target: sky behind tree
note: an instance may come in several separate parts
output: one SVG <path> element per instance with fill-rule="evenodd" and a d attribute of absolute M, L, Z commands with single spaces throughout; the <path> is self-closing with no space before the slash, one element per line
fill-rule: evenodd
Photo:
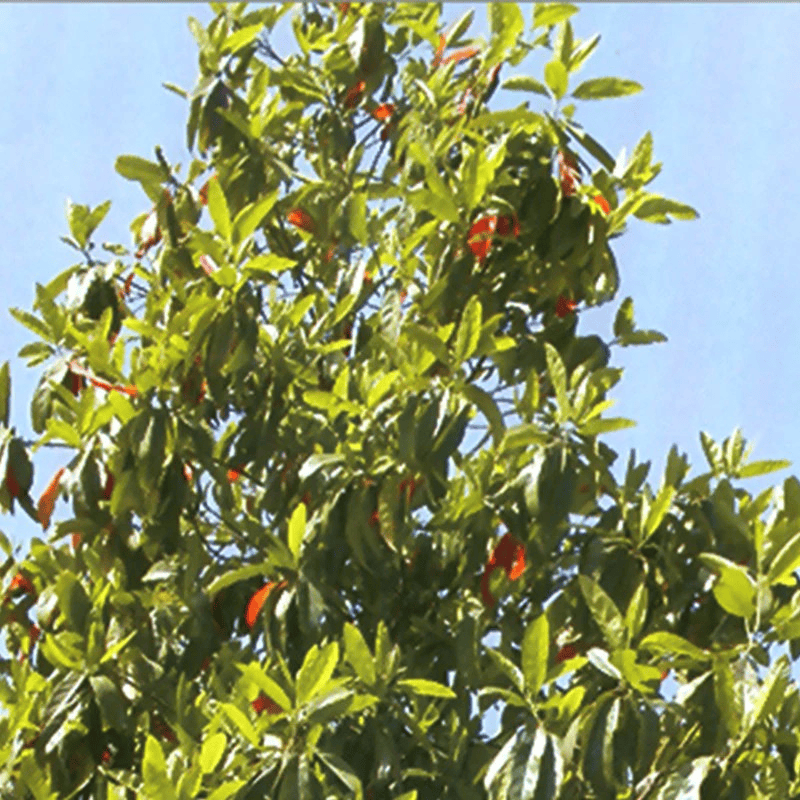
<path fill-rule="evenodd" d="M 615 156 L 625 146 L 629 154 L 646 130 L 653 132 L 655 160 L 665 167 L 651 187 L 657 193 L 693 205 L 701 219 L 662 227 L 635 221 L 613 245 L 622 279 L 620 297 L 606 307 L 581 312 L 579 331 L 611 338 L 612 318 L 623 297 L 633 295 L 638 326 L 657 329 L 669 336 L 668 344 L 613 350 L 612 364 L 626 368 L 624 378 L 611 394 L 618 402 L 612 413 L 637 420 L 638 427 L 606 436 L 622 467 L 632 446 L 640 459 L 653 459 L 650 481 L 657 484 L 671 444 L 688 453 L 694 472 L 705 471 L 697 433 L 704 429 L 719 441 L 739 426 L 755 447 L 753 458 L 791 458 L 795 467 L 748 483 L 753 492 L 800 470 L 800 429 L 795 423 L 799 360 L 795 351 L 795 302 L 800 284 L 794 256 L 800 249 L 800 229 L 793 217 L 800 121 L 796 51 L 800 6 L 793 4 L 608 4 L 584 4 L 573 20 L 576 36 L 584 40 L 599 31 L 603 38 L 577 79 L 614 75 L 639 81 L 645 91 L 626 99 L 578 103 L 577 120 Z M 114 172 L 114 159 L 123 152 L 151 158 L 158 143 L 170 161 L 189 163 L 185 142 L 186 103 L 160 86 L 165 80 L 191 90 L 197 75 L 196 47 L 185 22 L 190 13 L 205 24 L 213 15 L 208 5 L 183 4 L 0 4 L 5 45 L 0 52 L 0 68 L 6 77 L 0 132 L 7 187 L 0 201 L 5 231 L 1 360 L 12 360 L 12 420 L 23 433 L 30 434 L 28 405 L 39 373 L 15 358 L 20 347 L 32 337 L 8 315 L 7 306 L 32 307 L 34 282 L 44 283 L 78 259 L 58 238 L 66 233 L 65 198 L 94 206 L 111 198 L 112 208 L 97 239 L 131 244 L 129 222 L 151 205 L 138 186 Z M 58 452 L 39 452 L 33 494 L 37 497 L 64 456 Z M 32 522 L 20 514 L 0 526 L 18 544 L 38 534 Z M 487 35 L 485 5 L 445 4 L 444 19 L 456 19 L 468 6 L 476 9 L 474 36 Z M 518 68 L 504 67 L 502 78 L 527 71 L 540 79 L 547 54 L 535 53 Z M 497 96 L 506 107 L 528 100 L 533 110 L 549 108 L 547 99 L 510 91 Z M 295 48 L 290 37 L 272 37 L 273 47 L 283 54 Z M 533 6 L 522 4 L 529 23 Z"/>

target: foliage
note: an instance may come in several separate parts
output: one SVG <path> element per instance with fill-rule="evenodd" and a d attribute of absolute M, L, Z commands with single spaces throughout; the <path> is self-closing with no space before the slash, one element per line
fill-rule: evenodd
<path fill-rule="evenodd" d="M 636 329 L 630 297 L 620 304 L 611 340 L 577 333 L 580 309 L 614 301 L 620 280 L 610 243 L 632 217 L 660 223 L 697 216 L 691 208 L 645 189 L 658 174 L 650 133 L 618 160 L 575 122 L 576 102 L 629 95 L 640 85 L 620 78 L 575 79 L 600 38 L 575 39 L 572 4 L 537 5 L 528 21 L 515 3 L 488 4 L 489 42 L 470 38 L 471 10 L 443 34 L 437 4 L 214 5 L 210 26 L 189 20 L 199 47 L 200 80 L 192 92 L 167 85 L 188 100 L 187 144 L 195 155 L 185 175 L 156 147 L 155 160 L 123 154 L 116 170 L 141 186 L 152 206 L 131 224 L 137 250 L 109 243 L 98 258 L 94 237 L 109 207 L 68 204 L 68 243 L 83 259 L 37 289 L 34 312 L 12 311 L 37 337 L 20 354 L 43 371 L 30 408 L 36 443 L 27 443 L 8 425 L 9 370 L 0 369 L 0 506 L 21 509 L 51 533 L 20 558 L 2 536 L 6 593 L 0 616 L 11 658 L 1 664 L 0 797 L 456 799 L 787 797 L 796 792 L 800 701 L 779 642 L 800 650 L 800 602 L 794 574 L 800 563 L 800 483 L 794 478 L 753 498 L 739 481 L 787 464 L 749 461 L 739 432 L 720 445 L 702 436 L 710 471 L 689 479 L 687 459 L 673 447 L 658 488 L 646 483 L 650 464 L 631 459 L 620 481 L 603 435 L 633 423 L 607 415 L 621 370 L 611 366 L 611 348 L 664 340 L 659 332 Z M 34 504 L 32 450 L 53 443 L 73 450 Z M 298 52 L 280 55 L 268 37 L 289 11 Z M 533 50 L 549 53 L 542 80 L 510 72 Z M 532 95 L 514 109 L 495 110 L 489 104 L 498 85 Z M 50 524 L 62 495 L 71 502 L 69 518 Z M 488 730 L 490 708 L 500 709 L 497 730 Z"/>

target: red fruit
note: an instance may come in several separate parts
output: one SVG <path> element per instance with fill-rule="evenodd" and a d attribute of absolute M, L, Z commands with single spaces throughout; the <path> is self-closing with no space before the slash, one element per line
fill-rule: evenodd
<path fill-rule="evenodd" d="M 561 186 L 561 190 L 564 197 L 568 197 L 575 194 L 577 182 L 579 177 L 576 163 L 572 157 L 559 150 L 557 161 L 558 161 L 559 175 Z"/>
<path fill-rule="evenodd" d="M 37 508 L 38 518 L 44 530 L 48 529 L 58 494 L 60 480 L 66 468 L 61 467 L 56 473 L 40 497 Z"/>
<path fill-rule="evenodd" d="M 124 282 L 123 287 L 118 293 L 121 300 L 127 297 L 130 292 L 134 276 L 134 272 L 132 270 Z"/>
<path fill-rule="evenodd" d="M 286 580 L 276 584 L 275 582 L 269 581 L 263 587 L 253 594 L 247 606 L 245 613 L 245 621 L 250 630 L 254 625 L 258 614 L 272 591 L 282 588 L 286 586 Z"/>
<path fill-rule="evenodd" d="M 207 205 L 208 201 L 208 197 L 209 181 L 206 182 L 199 191 L 199 195 L 200 201 L 202 205 Z"/>
<path fill-rule="evenodd" d="M 362 79 L 352 86 L 348 91 L 345 97 L 344 104 L 346 108 L 354 108 L 359 102 L 366 86 L 365 82 Z"/>
<path fill-rule="evenodd" d="M 499 216 L 493 215 L 484 217 L 477 220 L 470 229 L 467 237 L 468 245 L 475 256 L 481 261 L 485 260 L 491 246 L 491 238 L 495 233 L 505 236 L 512 235 L 516 237 L 520 234 L 520 224 L 515 214 L 511 216 Z"/>
<path fill-rule="evenodd" d="M 338 4 L 338 8 L 340 12 L 342 15 L 346 15 L 348 11 L 351 4 L 346 2 L 344 3 L 340 3 Z"/>
<path fill-rule="evenodd" d="M 104 499 L 109 500 L 113 492 L 114 484 L 114 477 L 109 471 L 107 473 L 106 481 L 102 492 Z"/>
<path fill-rule="evenodd" d="M 507 235 L 519 236 L 521 228 L 518 220 L 515 214 L 511 216 L 502 216 L 498 217 L 496 231 L 500 235 L 509 236 Z"/>
<path fill-rule="evenodd" d="M 571 644 L 563 645 L 555 656 L 555 662 L 560 663 L 575 658 L 577 655 L 577 651 L 574 645 Z"/>
<path fill-rule="evenodd" d="M 369 526 L 375 527 L 379 525 L 379 513 L 376 508 L 372 513 L 369 520 Z"/>
<path fill-rule="evenodd" d="M 251 704 L 255 712 L 259 714 L 266 710 L 268 714 L 278 714 L 283 712 L 283 709 L 262 691 L 255 700 L 253 700 Z"/>
<path fill-rule="evenodd" d="M 310 233 L 314 233 L 315 229 L 315 224 L 313 219 L 304 211 L 298 208 L 291 210 L 287 217 L 287 221 L 292 224 Z"/>
<path fill-rule="evenodd" d="M 607 200 L 600 194 L 598 194 L 593 198 L 600 207 L 602 211 L 605 215 L 609 214 L 611 210 L 610 206 Z"/>
<path fill-rule="evenodd" d="M 111 760 L 111 753 L 107 747 L 102 753 L 100 757 L 102 764 L 108 764 Z"/>
<path fill-rule="evenodd" d="M 664 670 L 663 672 L 662 670 L 660 677 L 660 681 L 662 681 L 666 679 L 669 673 L 669 670 Z"/>
<path fill-rule="evenodd" d="M 85 386 L 85 379 L 81 376 L 74 373 L 70 370 L 68 371 L 69 387 L 72 394 L 77 397 L 82 388 Z"/>
<path fill-rule="evenodd" d="M 514 580 L 520 577 L 525 568 L 525 546 L 510 533 L 506 533 L 497 544 L 491 554 L 484 571 L 481 584 L 481 590 L 484 602 L 490 608 L 494 606 L 495 601 L 489 589 L 489 580 L 493 571 L 498 568 L 503 568 L 509 579 Z"/>
<path fill-rule="evenodd" d="M 405 490 L 407 503 L 410 503 L 417 488 L 417 482 L 413 476 L 410 476 L 403 479 L 398 486 L 398 495 L 402 495 Z"/>
<path fill-rule="evenodd" d="M 74 550 L 77 550 L 79 545 L 81 541 L 81 534 L 77 533 L 73 533 L 71 536 L 71 544 Z"/>
<path fill-rule="evenodd" d="M 153 714 L 152 721 L 152 727 L 154 732 L 166 741 L 173 743 L 177 742 L 177 737 L 168 724 L 162 720 L 159 716 Z"/>
<path fill-rule="evenodd" d="M 559 318 L 564 318 L 570 313 L 574 311 L 577 306 L 576 302 L 569 299 L 562 295 L 560 295 L 556 303 L 555 312 Z"/>
<path fill-rule="evenodd" d="M 21 573 L 18 573 L 13 576 L 8 588 L 8 592 L 12 592 L 17 590 L 34 595 L 37 594 L 30 580 Z"/>
<path fill-rule="evenodd" d="M 183 475 L 188 484 L 193 480 L 193 471 L 191 465 L 187 462 L 183 467 Z"/>
<path fill-rule="evenodd" d="M 373 110 L 372 115 L 376 120 L 384 120 L 389 119 L 395 110 L 394 104 L 389 103 L 385 103 L 378 106 Z"/>
<path fill-rule="evenodd" d="M 13 472 L 10 463 L 7 467 L 5 479 L 5 484 L 12 498 L 18 497 L 21 491 L 21 488 Z"/>

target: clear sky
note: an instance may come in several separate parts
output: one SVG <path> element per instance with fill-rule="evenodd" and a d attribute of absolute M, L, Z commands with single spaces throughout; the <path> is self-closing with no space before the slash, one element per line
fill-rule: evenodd
<path fill-rule="evenodd" d="M 755 446 L 754 458 L 789 458 L 800 472 L 800 427 L 796 423 L 798 379 L 795 327 L 800 280 L 794 257 L 800 250 L 800 227 L 795 220 L 800 114 L 796 45 L 800 28 L 799 4 L 591 3 L 572 19 L 577 37 L 584 39 L 599 31 L 603 38 L 579 78 L 615 75 L 640 81 L 645 92 L 625 99 L 579 103 L 577 120 L 615 156 L 624 145 L 629 153 L 645 130 L 654 133 L 656 159 L 665 163 L 651 190 L 693 205 L 702 215 L 698 221 L 656 226 L 632 220 L 628 233 L 613 243 L 623 281 L 620 296 L 634 295 L 638 325 L 659 329 L 669 337 L 668 344 L 614 351 L 612 363 L 626 368 L 613 414 L 637 419 L 639 427 L 606 437 L 624 464 L 630 446 L 655 463 L 651 481 L 658 483 L 668 448 L 676 442 L 698 472 L 705 468 L 697 438 L 701 428 L 720 440 L 739 425 Z M 153 158 L 153 146 L 160 143 L 169 159 L 186 163 L 184 100 L 160 87 L 164 80 L 192 89 L 197 73 L 195 44 L 185 23 L 189 14 L 208 22 L 213 12 L 201 4 L 33 4 L 0 4 L 0 74 L 5 75 L 0 131 L 5 190 L 0 198 L 3 240 L 0 360 L 12 360 L 12 417 L 19 430 L 29 434 L 28 403 L 39 375 L 15 358 L 20 347 L 32 337 L 7 314 L 7 306 L 31 307 L 34 281 L 44 283 L 75 260 L 58 238 L 66 233 L 65 198 L 94 205 L 111 198 L 112 210 L 99 231 L 99 240 L 130 243 L 129 221 L 151 205 L 138 186 L 114 173 L 116 155 L 127 153 Z M 579 330 L 610 337 L 615 304 L 583 314 Z M 38 496 L 63 458 L 63 451 L 37 453 L 34 496 Z M 37 529 L 24 515 L 0 520 L 0 527 L 16 542 L 26 541 Z M 530 99 L 532 108 L 547 107 L 546 99 L 514 92 L 505 103 Z M 787 470 L 746 484 L 754 491 L 789 475 Z M 476 32 L 487 31 L 482 4 L 476 6 Z M 542 56 L 531 57 L 531 70 L 541 79 Z M 285 53 L 293 43 L 275 38 L 272 45 Z M 463 9 L 447 3 L 446 18 L 455 18 Z M 524 70 L 504 69 L 503 78 Z"/>

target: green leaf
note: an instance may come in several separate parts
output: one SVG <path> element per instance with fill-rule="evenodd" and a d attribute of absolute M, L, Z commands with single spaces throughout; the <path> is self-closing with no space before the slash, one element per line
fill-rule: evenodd
<path fill-rule="evenodd" d="M 606 77 L 590 79 L 581 83 L 573 90 L 572 95 L 575 99 L 590 100 L 619 97 L 638 93 L 643 88 L 638 82 L 619 78 Z"/>
<path fill-rule="evenodd" d="M 255 256 L 245 263 L 242 267 L 243 271 L 258 278 L 270 278 L 275 274 L 295 267 L 297 262 L 295 260 L 272 253 L 268 253 Z"/>
<path fill-rule="evenodd" d="M 455 698 L 456 696 L 452 689 L 435 681 L 424 679 L 402 679 L 397 681 L 396 685 L 400 688 L 419 696 L 424 696 L 448 698 Z"/>
<path fill-rule="evenodd" d="M 468 30 L 472 23 L 474 18 L 474 9 L 469 9 L 454 23 L 447 35 L 446 42 L 448 47 L 459 41 L 463 34 Z"/>
<path fill-rule="evenodd" d="M 160 184 L 169 178 L 169 174 L 158 163 L 152 162 L 137 156 L 131 155 L 121 155 L 116 159 L 115 166 L 116 171 L 122 176 L 127 179 L 144 183 L 153 183 Z"/>
<path fill-rule="evenodd" d="M 567 397 L 567 374 L 565 365 L 557 349 L 547 341 L 545 347 L 548 374 L 554 389 L 560 417 L 559 421 L 562 422 L 570 418 L 572 411 L 570 404 Z"/>
<path fill-rule="evenodd" d="M 262 690 L 276 703 L 286 710 L 292 708 L 293 703 L 284 690 L 275 680 L 268 676 L 258 664 L 252 662 L 246 665 L 237 664 L 237 666 L 246 678 Z"/>
<path fill-rule="evenodd" d="M 335 776 L 349 789 L 350 795 L 355 800 L 363 800 L 363 789 L 361 781 L 348 763 L 338 755 L 317 749 L 315 754 Z"/>
<path fill-rule="evenodd" d="M 253 42 L 256 38 L 264 29 L 263 23 L 259 23 L 242 28 L 228 35 L 221 45 L 220 52 L 225 53 L 229 52 L 234 53 Z"/>
<path fill-rule="evenodd" d="M 609 171 L 613 171 L 615 164 L 615 160 L 601 144 L 579 126 L 573 123 L 567 122 L 566 127 L 572 136 L 595 158 Z"/>
<path fill-rule="evenodd" d="M 301 481 L 306 479 L 323 467 L 330 465 L 338 465 L 344 462 L 344 456 L 340 454 L 327 453 L 321 454 L 314 454 L 305 460 L 299 471 L 299 477 Z"/>
<path fill-rule="evenodd" d="M 527 448 L 533 445 L 546 445 L 550 440 L 550 436 L 537 425 L 534 423 L 523 423 L 506 430 L 501 449 L 504 453 L 516 449 Z"/>
<path fill-rule="evenodd" d="M 722 470 L 723 466 L 721 449 L 707 433 L 701 431 L 699 435 L 702 449 L 709 465 L 714 473 L 717 474 Z"/>
<path fill-rule="evenodd" d="M 790 467 L 793 463 L 788 460 L 762 460 L 750 463 L 738 469 L 738 477 L 743 478 L 753 477 L 766 474 Z"/>
<path fill-rule="evenodd" d="M 595 49 L 600 40 L 600 34 L 596 34 L 588 40 L 580 44 L 573 52 L 569 59 L 568 68 L 570 73 L 578 71 Z"/>
<path fill-rule="evenodd" d="M 658 331 L 649 329 L 647 330 L 640 330 L 634 331 L 620 335 L 617 342 L 621 346 L 635 346 L 646 345 L 654 343 L 662 343 L 668 341 L 666 336 Z"/>
<path fill-rule="evenodd" d="M 795 582 L 793 575 L 794 571 L 800 567 L 800 533 L 797 533 L 784 544 L 773 559 L 769 567 L 766 578 L 770 586 L 783 583 L 794 586 Z"/>
<path fill-rule="evenodd" d="M 258 201 L 245 206 L 237 215 L 232 225 L 232 231 L 233 241 L 237 243 L 248 239 L 274 206 L 277 199 L 277 190 Z M 270 254 L 266 254 L 250 260 L 247 265 L 252 269 L 254 261 L 260 258 L 264 259 L 268 262 L 271 255 L 276 259 L 286 261 L 293 265 L 291 260 Z"/>
<path fill-rule="evenodd" d="M 546 680 L 549 661 L 550 631 L 548 618 L 546 613 L 542 613 L 526 627 L 521 649 L 521 664 L 526 683 L 526 689 L 531 696 L 535 696 Z"/>
<path fill-rule="evenodd" d="M 552 92 L 556 99 L 561 99 L 566 93 L 568 86 L 568 74 L 565 66 L 558 60 L 553 60 L 546 65 L 544 69 L 545 82 Z"/>
<path fill-rule="evenodd" d="M 297 699 L 298 705 L 303 705 L 325 690 L 338 661 L 339 656 L 338 643 L 333 641 L 320 650 L 317 645 L 313 645 L 307 652 L 297 677 Z"/>
<path fill-rule="evenodd" d="M 367 217 L 367 194 L 364 192 L 356 192 L 351 195 L 348 205 L 348 223 L 349 229 L 356 241 L 362 244 L 366 243 L 368 238 Z"/>
<path fill-rule="evenodd" d="M 492 36 L 489 50 L 485 60 L 486 66 L 491 66 L 503 60 L 510 49 L 515 45 L 517 38 L 524 30 L 524 19 L 521 11 L 517 3 L 497 2 L 490 2 L 487 7 L 487 14 Z"/>
<path fill-rule="evenodd" d="M 705 651 L 676 634 L 665 632 L 659 632 L 647 635 L 639 644 L 639 649 L 666 655 L 676 655 L 685 656 L 699 663 L 707 662 L 711 657 Z"/>
<path fill-rule="evenodd" d="M 495 446 L 498 446 L 503 437 L 505 430 L 505 424 L 503 420 L 502 415 L 493 397 L 488 393 L 473 384 L 466 384 L 460 389 L 465 398 L 481 411 L 486 418 L 492 435 Z M 544 440 L 545 436 L 541 436 L 540 441 Z"/>
<path fill-rule="evenodd" d="M 596 581 L 585 575 L 579 575 L 578 579 L 582 594 L 593 617 L 603 633 L 608 644 L 613 648 L 619 648 L 624 641 L 625 627 L 624 621 L 615 603 Z"/>
<path fill-rule="evenodd" d="M 112 728 L 118 731 L 123 731 L 126 726 L 127 718 L 125 704 L 121 691 L 112 680 L 104 675 L 94 675 L 89 678 L 100 713 L 104 729 Z"/>
<path fill-rule="evenodd" d="M 623 418 L 596 418 L 590 420 L 579 427 L 579 434 L 588 436 L 602 434 L 636 426 L 636 421 Z"/>
<path fill-rule="evenodd" d="M 223 589 L 240 582 L 256 577 L 263 577 L 269 566 L 268 562 L 267 563 L 254 564 L 238 568 L 226 573 L 213 581 L 208 587 L 206 591 L 209 597 L 213 597 Z"/>
<path fill-rule="evenodd" d="M 167 772 L 166 761 L 160 744 L 152 735 L 148 735 L 145 745 L 142 767 L 142 774 L 144 782 L 144 790 L 147 797 L 151 800 L 177 800 L 177 794 L 175 788 L 169 778 Z"/>
<path fill-rule="evenodd" d="M 649 593 L 647 587 L 646 582 L 642 581 L 637 587 L 632 596 L 625 614 L 625 626 L 628 633 L 628 641 L 635 639 L 641 631 L 646 620 L 648 610 L 649 598 Z"/>
<path fill-rule="evenodd" d="M 669 216 L 684 220 L 692 220 L 699 217 L 697 211 L 692 207 L 674 200 L 654 195 L 648 195 L 646 199 L 639 205 L 634 214 L 639 220 L 661 223 L 669 223 Z"/>
<path fill-rule="evenodd" d="M 718 573 L 719 576 L 713 588 L 714 595 L 720 606 L 731 614 L 748 619 L 756 612 L 756 585 L 745 568 L 713 553 L 701 553 L 699 559 L 708 567 Z"/>
<path fill-rule="evenodd" d="M 206 737 L 201 747 L 200 757 L 199 761 L 203 774 L 207 774 L 211 773 L 215 770 L 221 759 L 227 746 L 227 737 L 223 732 L 219 731 Z"/>
<path fill-rule="evenodd" d="M 0 366 L 0 422 L 6 429 L 9 425 L 10 403 L 11 383 L 9 362 L 7 361 Z"/>
<path fill-rule="evenodd" d="M 300 502 L 294 510 L 289 521 L 288 528 L 288 546 L 296 561 L 299 559 L 299 555 L 302 542 L 306 532 L 307 516 L 307 511 L 305 503 Z"/>
<path fill-rule="evenodd" d="M 49 327 L 37 317 L 26 311 L 14 307 L 10 307 L 9 312 L 14 319 L 45 340 L 50 340 L 52 337 L 52 333 Z"/>
<path fill-rule="evenodd" d="M 477 296 L 473 295 L 465 306 L 456 336 L 454 351 L 454 365 L 460 365 L 474 354 L 479 341 L 482 322 L 482 309 L 480 301 Z"/>
<path fill-rule="evenodd" d="M 162 82 L 162 86 L 166 89 L 178 95 L 184 99 L 189 99 L 189 93 L 185 90 L 178 86 L 170 82 Z"/>
<path fill-rule="evenodd" d="M 244 712 L 232 703 L 220 703 L 219 708 L 232 722 L 247 741 L 255 747 L 259 747 L 259 739 L 254 727 Z"/>
<path fill-rule="evenodd" d="M 212 793 L 208 795 L 208 800 L 227 800 L 237 793 L 242 787 L 246 785 L 247 781 L 243 780 L 233 780 L 225 783 L 215 789 Z"/>
<path fill-rule="evenodd" d="M 670 507 L 675 491 L 674 487 L 664 483 L 661 487 L 658 494 L 652 504 L 647 515 L 644 526 L 644 536 L 645 540 L 651 536 L 657 529 Z"/>
<path fill-rule="evenodd" d="M 20 776 L 25 786 L 31 793 L 35 800 L 53 800 L 55 795 L 52 793 L 50 781 L 46 779 L 46 774 L 42 768 L 38 765 L 32 753 L 29 752 L 20 757 L 19 763 L 19 768 Z M 23 787 L 17 787 L 18 790 Z"/>
<path fill-rule="evenodd" d="M 231 243 L 232 237 L 232 225 L 230 213 L 227 201 L 217 178 L 215 177 L 209 181 L 208 194 L 208 208 L 216 229 L 222 237 L 227 243 Z"/>
<path fill-rule="evenodd" d="M 510 90 L 531 92 L 548 97 L 549 93 L 546 86 L 539 81 L 530 76 L 524 75 L 517 75 L 505 79 L 501 85 L 501 88 Z"/>
<path fill-rule="evenodd" d="M 72 573 L 62 572 L 55 584 L 55 592 L 59 599 L 59 607 L 64 614 L 71 628 L 76 631 L 83 632 L 87 617 L 92 607 L 91 603 L 81 584 Z"/>
<path fill-rule="evenodd" d="M 533 27 L 547 27 L 555 25 L 565 21 L 579 11 L 578 6 L 566 3 L 536 3 L 534 8 Z"/>
<path fill-rule="evenodd" d="M 375 683 L 376 679 L 375 663 L 371 653 L 359 629 L 354 624 L 347 622 L 344 629 L 345 658 L 354 669 L 359 677 L 366 685 L 371 686 Z"/>
<path fill-rule="evenodd" d="M 635 328 L 633 299 L 630 297 L 626 297 L 620 306 L 614 320 L 613 331 L 615 337 L 619 337 L 633 332 Z"/>

